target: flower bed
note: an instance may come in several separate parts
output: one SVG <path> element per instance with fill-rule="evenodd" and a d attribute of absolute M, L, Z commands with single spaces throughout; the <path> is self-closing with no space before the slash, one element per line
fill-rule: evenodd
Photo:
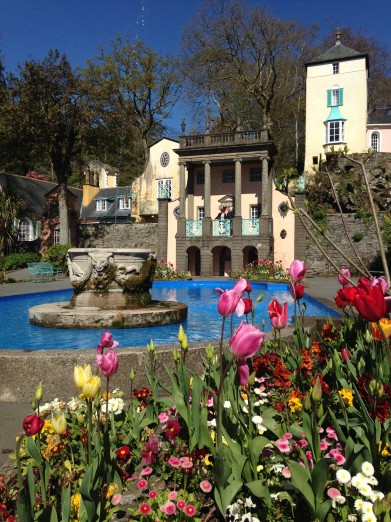
<path fill-rule="evenodd" d="M 116 519 L 147 521 L 163 520 L 234 521 L 388 521 L 391 512 L 390 383 L 390 347 L 391 325 L 388 292 L 383 280 L 360 280 L 354 287 L 341 277 L 341 288 L 336 299 L 346 315 L 337 327 L 327 322 L 316 337 L 303 327 L 304 306 L 301 283 L 307 269 L 301 261 L 294 261 L 290 268 L 290 289 L 296 303 L 297 320 L 292 342 L 285 341 L 280 333 L 287 325 L 286 306 L 274 300 L 269 304 L 269 314 L 275 337 L 268 341 L 262 329 L 256 326 L 256 298 L 252 298 L 252 285 L 242 278 L 229 290 L 219 290 L 218 312 L 222 318 L 222 330 L 230 327 L 232 313 L 245 317 L 227 345 L 209 346 L 205 350 L 201 375 L 187 366 L 188 345 L 186 333 L 179 327 L 178 344 L 172 354 L 176 370 L 167 369 L 168 384 L 162 383 L 157 374 L 158 358 L 153 342 L 147 346 L 145 361 L 145 386 L 134 389 L 135 373 L 129 367 L 129 387 L 125 390 L 110 390 L 118 368 L 117 344 L 108 331 L 102 335 L 96 354 L 97 374 L 88 366 L 75 366 L 74 382 L 80 393 L 68 402 L 43 403 L 43 388 L 39 384 L 33 402 L 34 411 L 24 421 L 24 435 L 18 439 L 16 454 L 18 482 L 1 483 L 0 520 L 12 520 L 17 511 L 20 520 L 66 520 L 92 521 Z"/>

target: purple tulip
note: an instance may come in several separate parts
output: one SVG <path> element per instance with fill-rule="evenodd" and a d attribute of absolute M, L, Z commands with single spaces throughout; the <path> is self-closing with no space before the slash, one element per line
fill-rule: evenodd
<path fill-rule="evenodd" d="M 242 321 L 229 341 L 229 348 L 234 357 L 238 359 L 246 359 L 254 356 L 260 348 L 265 335 L 259 328 Z"/>
<path fill-rule="evenodd" d="M 341 273 L 339 274 L 338 275 L 338 282 L 343 286 L 345 286 L 349 284 L 349 281 L 343 276 L 345 276 L 350 279 L 351 276 L 350 271 L 351 270 L 347 269 L 342 268 L 340 271 Z M 341 275 L 342 272 L 343 275 Z"/>
<path fill-rule="evenodd" d="M 107 352 L 103 354 L 103 350 L 102 346 L 98 346 L 97 351 L 96 358 L 96 362 L 98 367 L 100 371 L 105 377 L 109 378 L 117 372 L 119 364 L 117 352 L 114 348 L 109 348 Z"/>
<path fill-rule="evenodd" d="M 291 264 L 288 272 L 291 279 L 293 283 L 297 283 L 302 281 L 307 270 L 304 261 L 296 260 L 294 260 Z"/>

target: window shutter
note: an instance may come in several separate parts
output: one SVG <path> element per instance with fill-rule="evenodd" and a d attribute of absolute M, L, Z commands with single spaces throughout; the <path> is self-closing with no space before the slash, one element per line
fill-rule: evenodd
<path fill-rule="evenodd" d="M 344 89 L 342 88 L 340 88 L 339 91 L 339 105 L 342 106 L 343 104 L 343 93 Z"/>
<path fill-rule="evenodd" d="M 331 90 L 327 90 L 327 107 L 331 107 L 332 99 L 332 92 Z"/>

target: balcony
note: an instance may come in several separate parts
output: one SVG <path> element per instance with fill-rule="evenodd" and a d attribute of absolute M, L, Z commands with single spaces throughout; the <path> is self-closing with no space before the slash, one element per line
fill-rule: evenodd
<path fill-rule="evenodd" d="M 194 135 L 180 136 L 180 149 L 205 148 L 233 145 L 245 145 L 260 144 L 266 142 L 269 138 L 267 129 L 259 131 L 233 132 L 217 134 Z"/>
<path fill-rule="evenodd" d="M 233 220 L 225 219 L 223 220 L 212 220 L 212 237 L 228 237 L 233 235 Z M 241 228 L 241 236 L 260 236 L 260 219 L 242 219 Z M 186 238 L 199 237 L 203 237 L 202 228 L 202 224 L 203 220 L 186 220 Z"/>

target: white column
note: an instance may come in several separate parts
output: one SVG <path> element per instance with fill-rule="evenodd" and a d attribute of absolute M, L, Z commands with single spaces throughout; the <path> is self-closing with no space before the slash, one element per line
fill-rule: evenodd
<path fill-rule="evenodd" d="M 242 215 L 241 206 L 241 191 L 242 193 L 241 182 L 242 177 L 241 170 L 241 159 L 236 159 L 235 162 L 235 209 L 234 207 L 236 217 Z"/>

